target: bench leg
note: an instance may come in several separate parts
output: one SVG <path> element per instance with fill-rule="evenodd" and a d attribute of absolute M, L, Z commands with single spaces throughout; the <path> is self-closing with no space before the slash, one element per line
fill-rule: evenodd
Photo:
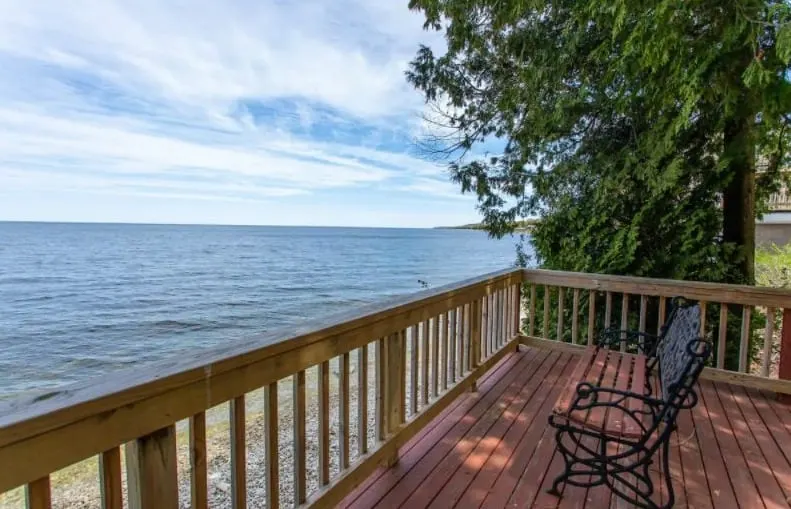
<path fill-rule="evenodd" d="M 594 450 L 586 449 L 597 456 L 589 459 L 578 457 L 566 447 L 566 444 L 562 441 L 564 434 L 569 434 L 568 438 L 575 443 L 579 440 L 578 447 L 583 447 L 584 436 L 574 437 L 569 430 L 561 428 L 556 431 L 556 453 L 563 455 L 564 469 L 553 481 L 547 493 L 558 497 L 562 496 L 561 485 L 570 484 L 577 486 L 590 487 L 607 484 L 614 495 L 629 504 L 629 507 L 637 507 L 641 509 L 668 509 L 674 506 L 674 496 L 669 467 L 669 442 L 665 442 L 661 448 L 662 457 L 658 458 L 663 471 L 669 499 L 661 506 L 652 499 L 658 487 L 654 485 L 650 477 L 649 467 L 654 463 L 650 461 L 640 462 L 626 466 L 619 462 L 608 465 L 606 458 L 618 452 L 607 450 L 607 440 L 602 439 Z M 614 445 L 610 442 L 610 448 Z M 589 454 L 579 451 L 582 454 Z"/>
<path fill-rule="evenodd" d="M 561 483 L 565 483 L 571 470 L 572 462 L 569 454 L 564 449 L 561 442 L 564 431 L 562 428 L 558 428 L 555 434 L 556 448 L 556 453 L 560 453 L 563 459 L 564 465 L 564 471 L 556 477 L 551 486 L 546 492 L 550 494 L 561 498 L 561 491 L 558 489 Z"/>
<path fill-rule="evenodd" d="M 648 461 L 632 470 L 620 472 L 613 476 L 612 490 L 614 495 L 628 503 L 630 507 L 637 507 L 641 509 L 669 509 L 674 506 L 675 500 L 669 466 L 669 442 L 665 441 L 662 446 L 661 451 L 662 456 L 659 460 L 659 467 L 662 471 L 664 478 L 661 482 L 665 483 L 668 499 L 664 504 L 660 505 L 652 499 L 657 492 L 659 486 L 655 486 L 651 479 L 649 469 L 654 462 Z"/>
<path fill-rule="evenodd" d="M 596 447 L 592 447 L 594 438 L 584 434 L 576 434 L 567 428 L 559 427 L 556 433 L 556 452 L 562 455 L 564 465 L 564 469 L 554 480 L 547 493 L 560 497 L 563 496 L 559 488 L 561 484 L 570 484 L 581 487 L 591 487 L 606 484 L 606 473 L 600 469 L 600 458 L 604 455 L 603 451 L 597 451 Z M 569 450 L 562 440 L 565 433 L 569 439 L 574 445 L 574 450 Z M 602 441 L 598 443 L 600 447 L 606 442 Z"/>

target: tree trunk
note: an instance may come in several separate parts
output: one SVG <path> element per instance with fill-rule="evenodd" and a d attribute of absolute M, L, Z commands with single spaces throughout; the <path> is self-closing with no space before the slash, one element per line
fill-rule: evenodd
<path fill-rule="evenodd" d="M 753 119 L 751 115 L 741 115 L 730 120 L 726 123 L 724 135 L 724 154 L 728 161 L 727 173 L 731 176 L 723 193 L 723 242 L 734 244 L 737 249 L 731 270 L 727 276 L 728 283 L 755 284 L 754 264 L 755 250 L 755 146 L 753 134 Z"/>

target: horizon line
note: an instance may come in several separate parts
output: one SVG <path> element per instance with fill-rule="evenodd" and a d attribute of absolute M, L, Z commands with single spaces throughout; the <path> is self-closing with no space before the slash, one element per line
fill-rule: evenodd
<path fill-rule="evenodd" d="M 444 226 L 440 225 L 436 226 L 421 227 L 395 226 L 356 226 L 334 225 L 289 225 L 267 224 L 243 224 L 221 223 L 202 223 L 136 222 L 112 221 L 101 221 L 35 220 L 12 220 L 0 219 L 0 224 L 54 224 L 77 225 L 117 225 L 140 226 L 216 226 L 239 227 L 261 227 L 284 228 L 344 228 L 367 229 L 405 229 L 420 230 L 443 229 L 452 229 L 457 227 L 451 226 Z"/>

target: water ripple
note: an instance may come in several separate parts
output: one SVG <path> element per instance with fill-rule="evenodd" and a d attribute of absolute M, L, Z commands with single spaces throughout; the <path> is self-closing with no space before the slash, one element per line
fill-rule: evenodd
<path fill-rule="evenodd" d="M 14 223 L 0 224 L 0 400 L 19 393 L 47 390 L 91 376 L 236 341 L 252 334 L 269 331 L 387 297 L 421 290 L 420 279 L 434 287 L 511 265 L 515 257 L 512 240 L 491 241 L 482 231 L 248 227 Z"/>

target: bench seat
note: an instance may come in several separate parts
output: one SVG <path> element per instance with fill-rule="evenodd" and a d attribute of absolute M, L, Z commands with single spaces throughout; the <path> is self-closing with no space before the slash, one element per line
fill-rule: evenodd
<path fill-rule="evenodd" d="M 593 346 L 588 346 L 557 401 L 553 411 L 556 415 L 565 417 L 579 424 L 613 436 L 640 437 L 644 431 L 637 422 L 627 417 L 624 411 L 616 407 L 597 406 L 589 410 L 571 410 L 577 393 L 577 388 L 581 382 L 587 382 L 594 386 L 607 386 L 638 394 L 645 394 L 647 385 L 646 370 L 647 356 L 640 354 L 630 354 Z M 642 410 L 643 402 L 633 397 L 629 402 L 630 408 L 637 411 Z M 603 399 L 609 397 L 604 394 Z"/>

